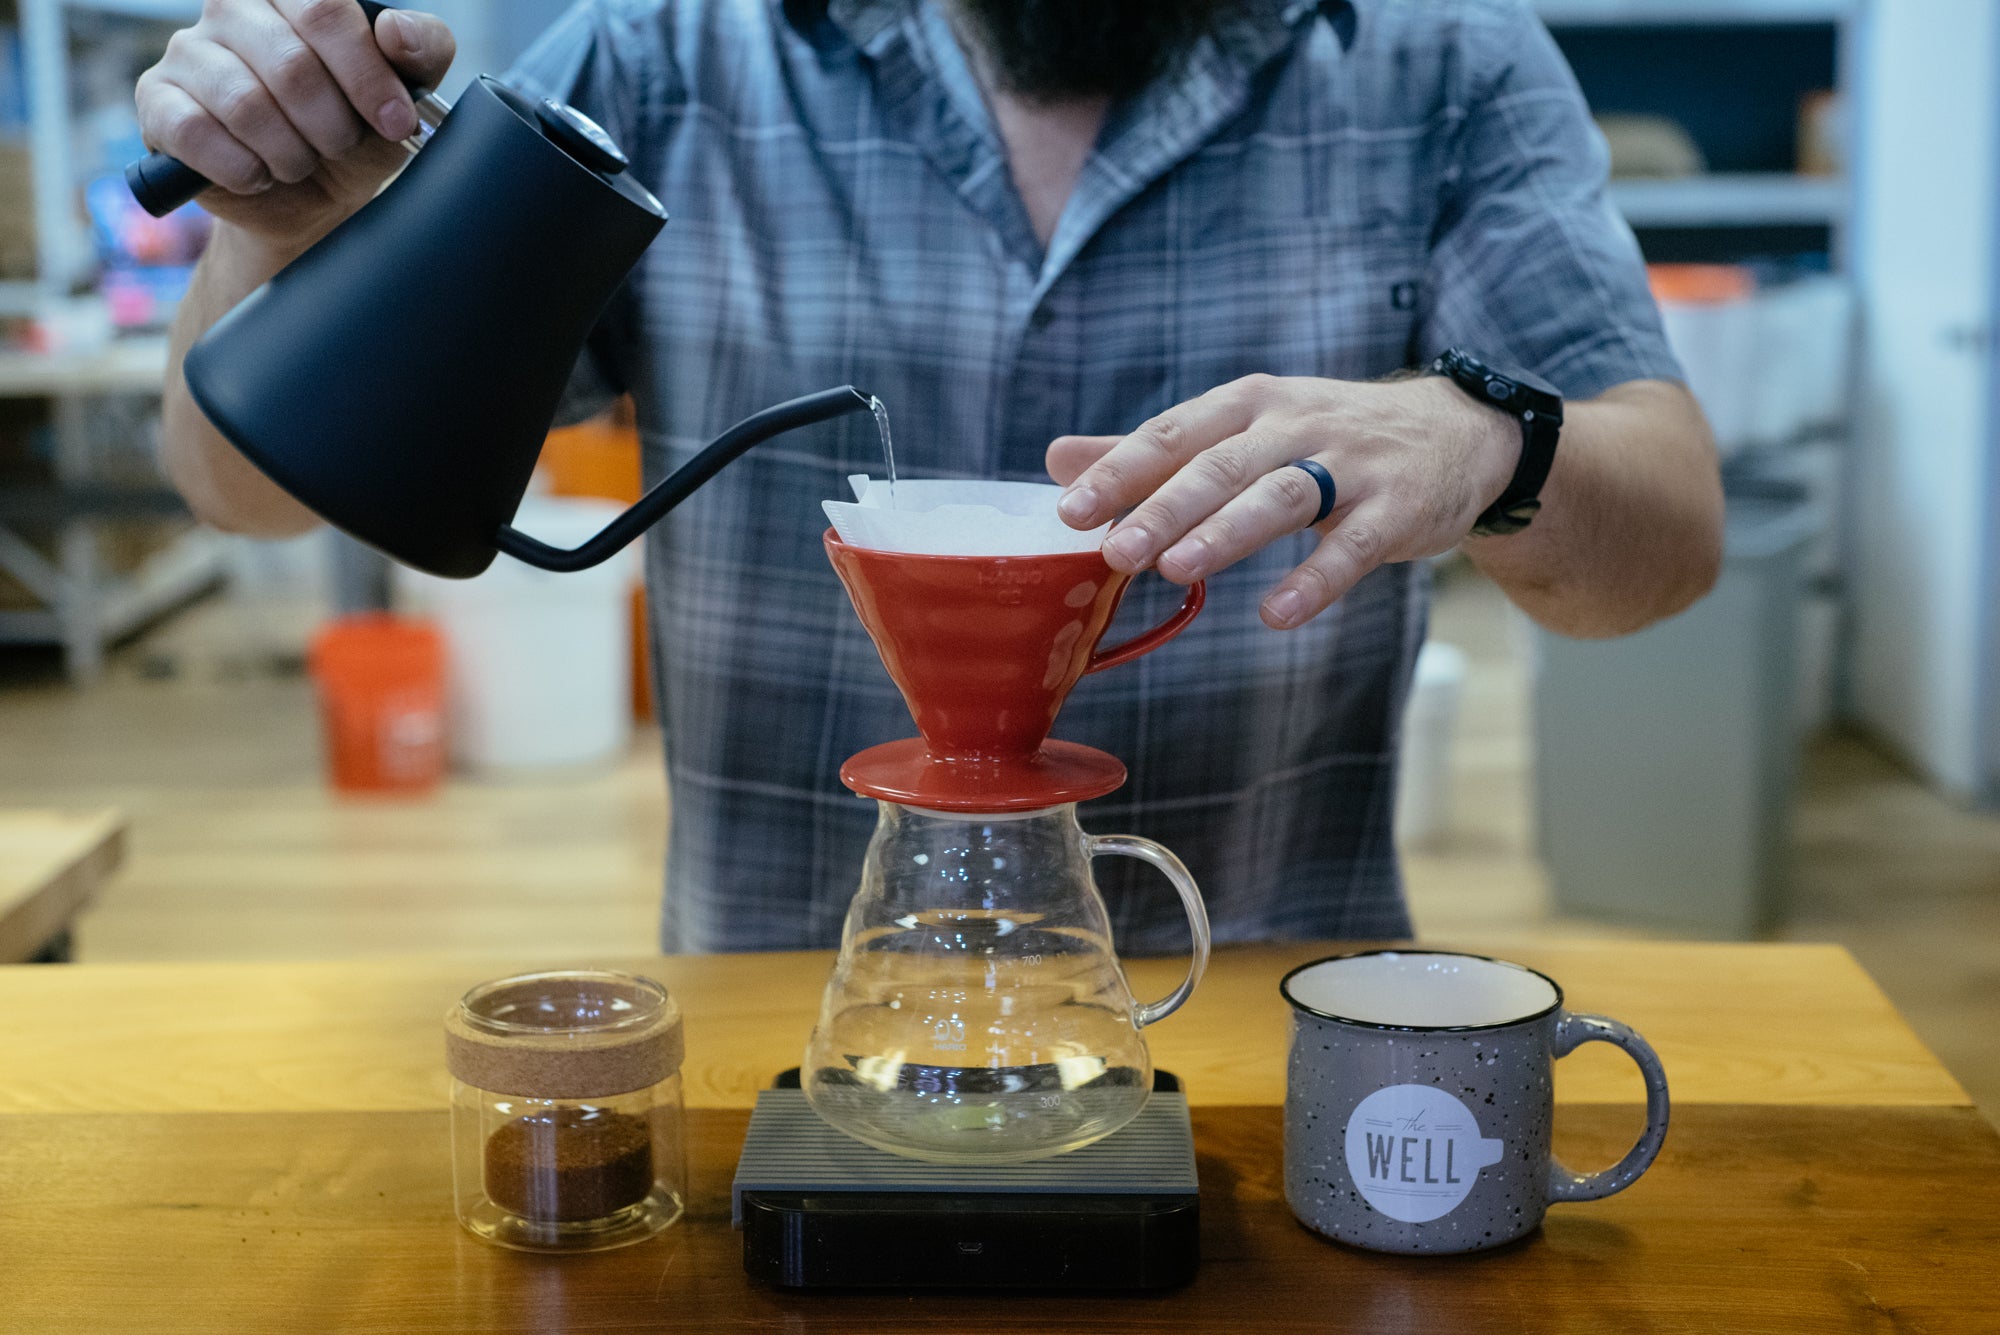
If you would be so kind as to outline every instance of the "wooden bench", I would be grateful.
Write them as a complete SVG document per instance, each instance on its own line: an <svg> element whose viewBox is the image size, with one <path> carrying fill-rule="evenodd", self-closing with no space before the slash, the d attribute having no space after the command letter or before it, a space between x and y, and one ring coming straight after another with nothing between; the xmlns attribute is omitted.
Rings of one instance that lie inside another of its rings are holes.
<svg viewBox="0 0 2000 1335"><path fill-rule="evenodd" d="M65 962L70 956L72 925L105 880L124 862L127 818L115 809L86 810L0 810L0 963Z"/></svg>

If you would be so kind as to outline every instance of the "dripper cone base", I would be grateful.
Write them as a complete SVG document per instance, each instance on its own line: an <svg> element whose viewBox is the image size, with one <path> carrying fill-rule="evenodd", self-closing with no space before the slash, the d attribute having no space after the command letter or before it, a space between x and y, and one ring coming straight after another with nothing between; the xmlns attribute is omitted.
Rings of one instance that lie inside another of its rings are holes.
<svg viewBox="0 0 2000 1335"><path fill-rule="evenodd" d="M1037 810L1093 799L1114 791L1125 782L1127 768L1116 757L1090 746L1053 739L1045 740L1037 751L1020 756L936 756L921 738L908 738L869 748L849 758L840 771L841 782L860 795L935 811L995 813Z"/></svg>

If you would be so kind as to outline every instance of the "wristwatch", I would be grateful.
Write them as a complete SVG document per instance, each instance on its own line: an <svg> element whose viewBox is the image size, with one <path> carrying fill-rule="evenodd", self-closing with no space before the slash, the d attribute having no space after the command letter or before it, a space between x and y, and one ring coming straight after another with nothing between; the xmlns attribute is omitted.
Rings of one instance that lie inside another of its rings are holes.
<svg viewBox="0 0 2000 1335"><path fill-rule="evenodd" d="M1432 363L1431 372L1450 378L1457 386L1473 398L1520 421L1523 445L1516 471L1501 495L1479 516L1470 533L1480 536L1503 536L1526 529L1540 509L1540 493L1552 464L1563 419L1563 401L1558 394L1517 377L1498 373L1461 349L1448 349Z"/></svg>

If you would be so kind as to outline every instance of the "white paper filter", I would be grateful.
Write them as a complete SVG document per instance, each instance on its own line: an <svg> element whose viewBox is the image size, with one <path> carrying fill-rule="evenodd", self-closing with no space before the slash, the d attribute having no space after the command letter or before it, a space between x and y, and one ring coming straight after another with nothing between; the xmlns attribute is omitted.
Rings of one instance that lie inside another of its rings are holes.
<svg viewBox="0 0 2000 1335"><path fill-rule="evenodd" d="M994 556L1018 556L1097 550L1110 525L1087 531L1073 530L1059 518L1055 507L1063 489L1053 484L989 481L928 480L896 482L892 509L888 482L856 474L848 479L857 499L852 502L828 500L822 505L840 540L853 546L922 554Z"/></svg>

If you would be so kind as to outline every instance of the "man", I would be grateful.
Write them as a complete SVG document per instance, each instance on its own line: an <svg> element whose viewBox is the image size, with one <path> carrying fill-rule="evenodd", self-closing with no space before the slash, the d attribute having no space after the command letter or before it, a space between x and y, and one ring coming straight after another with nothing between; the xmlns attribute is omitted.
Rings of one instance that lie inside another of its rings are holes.
<svg viewBox="0 0 2000 1335"><path fill-rule="evenodd" d="M1208 609L1174 644L1078 688L1057 731L1124 758L1131 782L1084 813L1091 826L1153 834L1181 853L1204 886L1219 939L1408 933L1390 832L1397 723L1426 613L1423 556L1460 544L1532 617L1568 635L1622 634L1686 606L1711 584L1720 557L1721 497L1711 442L1663 341L1634 244L1602 196L1606 156L1560 55L1523 0L592 0L564 17L521 63L516 82L575 104L605 125L675 218L600 325L572 385L577 413L631 392L655 476L750 410L847 381L887 401L906 474L1060 480L1065 518L1084 527L1129 510L1105 551L1120 569L1160 571L1135 582L1120 626L1157 622L1192 578L1209 579ZM865 416L775 440L733 465L660 525L647 550L674 818L663 939L668 949L799 948L834 941L875 813L834 779L845 756L913 729L820 553L818 503L881 457ZM147 137L220 183L203 201L222 220L176 332L177 348L366 198L394 167L413 118L396 71L423 85L442 77L452 44L435 19L390 13L371 31L350 0L213 0L138 90ZM197 511L226 528L278 535L311 521L208 428L176 379L167 401L168 464ZM1545 427L1479 398L1482 377L1409 376L1447 348L1542 379L1569 399L1551 472ZM1121 948L1172 951L1186 939L1172 895L1104 866Z"/></svg>

